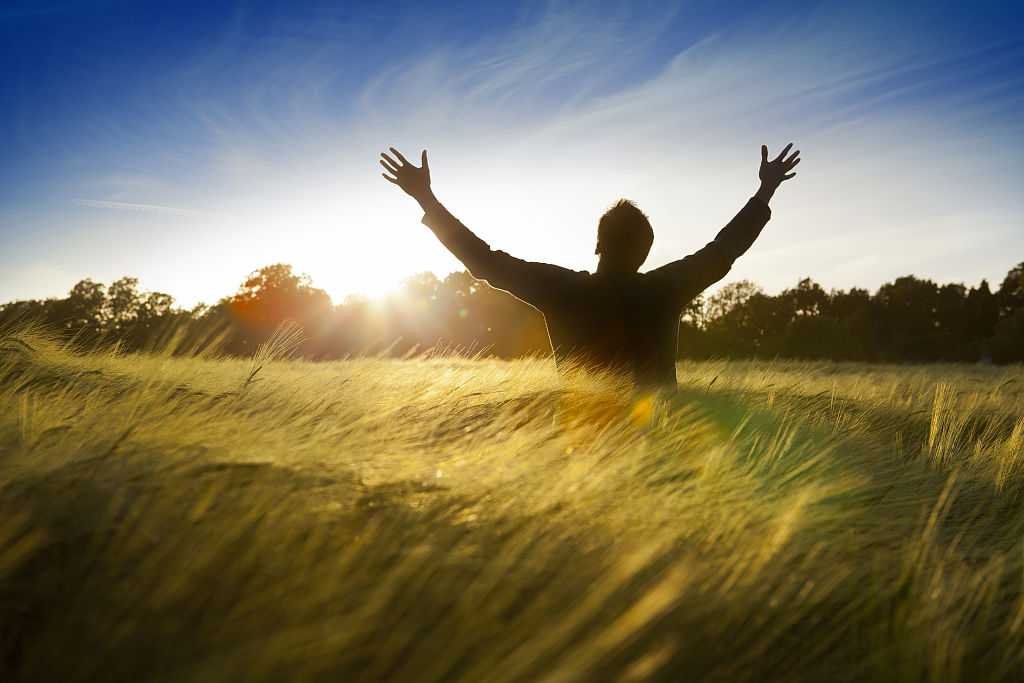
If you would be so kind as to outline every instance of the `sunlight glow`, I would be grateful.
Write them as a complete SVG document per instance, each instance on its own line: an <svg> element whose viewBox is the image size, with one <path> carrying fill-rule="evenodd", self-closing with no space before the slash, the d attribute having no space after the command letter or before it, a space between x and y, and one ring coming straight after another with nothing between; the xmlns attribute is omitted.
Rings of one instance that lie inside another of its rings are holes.
<svg viewBox="0 0 1024 683"><path fill-rule="evenodd" d="M1024 244L1018 225L1021 127L1014 103L1022 84L1011 9L888 3L862 18L841 5L724 11L663 3L614 13L544 1L509 18L494 8L482 10L471 30L442 11L405 23L400 11L368 27L359 13L321 21L327 3L315 3L297 24L265 8L183 25L166 52L153 53L140 18L68 4L64 11L8 15L12 26L39 20L64 28L13 40L29 56L12 64L14 103L0 113L16 137L0 171L1 300L64 295L79 278L109 283L127 274L187 305L231 295L249 272L273 263L289 263L340 302L349 294L382 295L419 271L439 276L463 269L422 225L416 203L380 178L377 154L392 145L413 159L427 147L436 194L446 206L494 249L576 270L593 270L594 227L603 210L620 197L634 200L651 217L656 239L645 270L682 257L703 246L755 190L758 147L796 141L805 154L799 177L772 200L774 219L726 280L752 279L774 293L809 275L827 288L874 287L905 274L971 284L1006 273ZM367 29L368 44L354 44L333 33L356 25ZM81 53L103 65L87 75L72 68ZM93 34L81 22L116 25L114 32ZM917 27L913 42L903 39L909 20ZM151 83L109 91L109 83ZM377 30L396 39L396 45L374 39ZM40 273L67 273L42 285ZM35 117L43 109L75 116Z"/></svg>

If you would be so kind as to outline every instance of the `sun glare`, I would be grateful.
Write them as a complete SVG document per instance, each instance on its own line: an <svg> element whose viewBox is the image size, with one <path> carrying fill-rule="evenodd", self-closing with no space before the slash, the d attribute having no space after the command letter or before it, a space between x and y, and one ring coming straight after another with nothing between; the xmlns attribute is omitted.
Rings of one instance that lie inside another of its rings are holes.
<svg viewBox="0 0 1024 683"><path fill-rule="evenodd" d="M379 300L384 298L398 290L401 284L401 277L394 277L394 273L378 271L371 268L367 268L360 272L334 273L327 273L323 276L314 276L314 285L325 290L329 294L336 305L341 304L351 296L368 298L372 300Z"/></svg>
<svg viewBox="0 0 1024 683"><path fill-rule="evenodd" d="M246 204L246 217L243 221L254 238L246 242L246 268L252 270L277 262L291 264L294 272L309 274L313 286L327 292L337 306L351 296L380 299L400 288L403 280L419 272L430 271L442 278L459 267L418 221L418 209L402 201L405 197L393 195L390 185L358 197L340 196L326 188L324 180L304 182L294 181L292 186L270 199L251 198Z"/></svg>

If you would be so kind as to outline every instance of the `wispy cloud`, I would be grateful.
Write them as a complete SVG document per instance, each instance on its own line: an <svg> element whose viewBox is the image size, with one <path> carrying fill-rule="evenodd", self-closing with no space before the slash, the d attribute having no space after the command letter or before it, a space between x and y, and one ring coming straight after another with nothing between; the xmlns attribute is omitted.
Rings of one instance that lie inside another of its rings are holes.
<svg viewBox="0 0 1024 683"><path fill-rule="evenodd" d="M289 260L339 296L360 289L369 272L366 254L388 254L372 271L396 280L414 270L446 271L459 266L416 225L416 208L380 179L374 158L391 143L407 153L429 148L439 195L497 248L575 268L593 268L594 223L607 204L622 195L637 200L658 223L652 266L700 246L754 187L759 144L780 145L794 137L806 154L799 178L774 200L778 218L732 275L757 280L770 289L791 285L798 267L834 286L873 286L905 272L973 281L1008 267L1005 255L1024 248L1024 237L1011 231L1024 207L1014 184L1022 169L1017 153L1024 131L1016 110L1024 84L1024 50L1006 13L964 9L949 3L868 3L874 8L817 1L722 6L710 0L616 4L565 0L426 7L411 0L397 0L368 9L346 3L310 2L300 10L275 10L241 1L159 63L107 57L88 84L137 83L97 102L69 86L68 119L30 118L51 155L32 153L39 170L38 213L22 218L26 193L8 182L9 206L0 210L0 235L43 224L71 233L102 230L124 264L136 264L148 254L136 226L181 216L180 226L228 217L217 231L195 230L196 239L233 245L239 274L272 260ZM55 195L75 205L111 211L43 218ZM969 233L976 252L958 257L931 245L960 243ZM181 259L194 264L200 250L178 238ZM868 265L855 258L857 249L875 255ZM210 278L225 270L220 260L210 266Z"/></svg>
<svg viewBox="0 0 1024 683"><path fill-rule="evenodd" d="M158 205L129 203L99 200L83 199L73 199L72 204L82 206L104 209L110 209L122 211L134 211L148 213L166 214L201 219L221 219L231 217L224 214Z"/></svg>

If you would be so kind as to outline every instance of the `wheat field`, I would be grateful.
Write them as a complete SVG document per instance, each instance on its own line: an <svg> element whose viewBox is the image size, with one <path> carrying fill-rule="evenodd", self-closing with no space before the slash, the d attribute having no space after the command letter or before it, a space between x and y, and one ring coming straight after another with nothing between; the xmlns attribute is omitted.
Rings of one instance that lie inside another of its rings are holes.
<svg viewBox="0 0 1024 683"><path fill-rule="evenodd" d="M559 379L549 359L503 361L445 355L316 363L287 357L294 339L284 332L249 359L226 359L212 353L80 351L33 327L0 332L0 668L2 680L497 681L781 680L786 681L1013 681L1024 677L1024 368L972 366L878 366L813 362L681 362L679 393L670 397L635 396L616 378L579 374Z"/></svg>

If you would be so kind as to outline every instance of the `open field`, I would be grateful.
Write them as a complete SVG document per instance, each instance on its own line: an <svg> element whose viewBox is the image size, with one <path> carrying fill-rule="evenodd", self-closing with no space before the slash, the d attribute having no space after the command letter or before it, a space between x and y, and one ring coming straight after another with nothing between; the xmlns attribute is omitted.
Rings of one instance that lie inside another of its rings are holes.
<svg viewBox="0 0 1024 683"><path fill-rule="evenodd" d="M717 680L1020 680L1024 669L1024 370L1020 367L930 366L889 367L819 363L716 362L680 364L680 392L669 401L631 400L608 378L578 378L560 385L549 360L491 361L453 358L365 359L319 364L281 358L273 347L254 360L70 352L37 331L0 333L0 678L7 680L364 680L428 681Z"/></svg>

